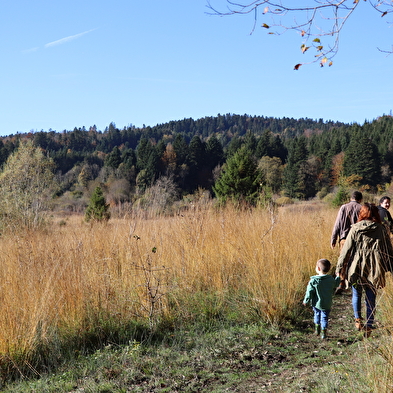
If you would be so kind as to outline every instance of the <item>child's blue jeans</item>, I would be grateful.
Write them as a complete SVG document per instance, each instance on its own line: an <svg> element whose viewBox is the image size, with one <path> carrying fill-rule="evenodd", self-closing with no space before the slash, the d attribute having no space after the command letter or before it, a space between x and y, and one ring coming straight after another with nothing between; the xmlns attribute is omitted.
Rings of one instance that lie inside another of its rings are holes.
<svg viewBox="0 0 393 393"><path fill-rule="evenodd" d="M328 325L328 319L330 311L331 310L321 310L317 308L313 307L314 315L314 322L316 325L320 325L322 330L323 330L327 329Z"/></svg>
<svg viewBox="0 0 393 393"><path fill-rule="evenodd" d="M374 322L375 308L376 301L376 297L375 288L368 286L357 285L352 287L352 302L354 313L355 318L361 318L362 312L361 313L362 305L362 294L364 289L365 294L366 314L367 318L366 325L368 326L372 326Z"/></svg>

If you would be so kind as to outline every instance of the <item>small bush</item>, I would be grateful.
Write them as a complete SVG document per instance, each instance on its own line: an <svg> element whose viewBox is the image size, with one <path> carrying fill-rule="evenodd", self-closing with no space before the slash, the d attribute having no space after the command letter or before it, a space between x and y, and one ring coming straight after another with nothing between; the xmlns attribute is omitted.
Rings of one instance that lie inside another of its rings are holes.
<svg viewBox="0 0 393 393"><path fill-rule="evenodd" d="M335 197L335 194L333 193L329 193L321 200L326 203L330 205L333 205L333 201Z"/></svg>
<svg viewBox="0 0 393 393"><path fill-rule="evenodd" d="M328 189L325 187L323 187L316 195L318 199L323 200L328 194Z"/></svg>
<svg viewBox="0 0 393 393"><path fill-rule="evenodd" d="M275 200L275 203L280 206L291 204L293 204L294 203L292 199L289 197L283 196Z"/></svg>
<svg viewBox="0 0 393 393"><path fill-rule="evenodd" d="M341 188L340 188L334 197L332 201L333 206L338 207L339 207L349 201L349 194L345 189Z"/></svg>

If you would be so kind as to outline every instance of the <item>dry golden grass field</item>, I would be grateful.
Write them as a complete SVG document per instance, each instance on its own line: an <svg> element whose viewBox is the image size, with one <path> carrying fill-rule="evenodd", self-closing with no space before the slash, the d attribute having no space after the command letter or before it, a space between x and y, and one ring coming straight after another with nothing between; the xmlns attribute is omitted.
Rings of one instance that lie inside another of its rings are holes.
<svg viewBox="0 0 393 393"><path fill-rule="evenodd" d="M240 211L229 207L220 211L210 207L199 208L171 217L120 219L112 219L106 224L87 225L80 216L55 219L47 230L2 237L0 243L0 354L3 374L26 363L33 369L45 356L53 361L69 343L99 330L101 325L125 326L131 321L147 323L153 331L163 323L175 324L177 320L197 318L202 314L230 313L232 309L237 318L260 318L271 324L279 324L301 303L309 276L313 274L316 260L320 258L329 258L334 266L339 252L330 248L330 235L337 211L319 202L280 207L275 211L253 209ZM381 312L391 315L391 290L389 286ZM392 358L391 351L387 345L386 358Z"/></svg>

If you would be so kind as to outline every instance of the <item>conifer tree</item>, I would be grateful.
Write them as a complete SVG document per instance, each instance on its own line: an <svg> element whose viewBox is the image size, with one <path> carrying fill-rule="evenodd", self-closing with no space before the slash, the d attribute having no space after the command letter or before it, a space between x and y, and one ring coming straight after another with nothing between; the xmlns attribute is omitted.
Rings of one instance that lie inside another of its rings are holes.
<svg viewBox="0 0 393 393"><path fill-rule="evenodd" d="M260 173L255 160L250 151L249 151L244 146L228 159L219 178L213 187L213 190L216 196L221 202L225 202L228 200L232 200L238 202L245 201L255 206L255 204L259 195L260 183Z"/></svg>
<svg viewBox="0 0 393 393"><path fill-rule="evenodd" d="M345 152L343 167L345 177L346 176L357 175L362 177L361 184L375 186L377 185L381 175L380 166L380 161L377 148L371 140L364 135L361 135L360 132L356 132L353 136Z"/></svg>
<svg viewBox="0 0 393 393"><path fill-rule="evenodd" d="M265 156L269 156L270 144L271 133L270 130L266 129L262 134L258 141L256 149L256 157L259 159Z"/></svg>
<svg viewBox="0 0 393 393"><path fill-rule="evenodd" d="M214 169L216 166L222 163L224 155L223 149L221 144L215 136L213 136L215 135L211 136L207 142L206 147L206 160L210 170Z"/></svg>
<svg viewBox="0 0 393 393"><path fill-rule="evenodd" d="M206 143L202 142L199 136L195 135L191 141L188 148L188 156L189 172L187 184L190 191L194 191L196 189L204 183L206 179L205 178L206 154Z"/></svg>
<svg viewBox="0 0 393 393"><path fill-rule="evenodd" d="M255 154L257 148L257 144L258 142L254 134L254 133L249 130L248 130L244 138L244 142L243 142L246 147L246 149L250 151L254 154Z"/></svg>
<svg viewBox="0 0 393 393"><path fill-rule="evenodd" d="M305 169L305 163L307 159L308 154L305 137L295 137L289 147L288 152L288 156L286 166L284 172L284 186L285 192L288 197L295 198L303 198L305 195L304 191L303 176L302 170Z"/></svg>
<svg viewBox="0 0 393 393"><path fill-rule="evenodd" d="M112 149L111 153L108 154L105 159L105 165L114 169L117 169L122 161L121 156L121 154L119 148L116 146Z"/></svg>
<svg viewBox="0 0 393 393"><path fill-rule="evenodd" d="M91 197L90 202L85 212L85 220L88 222L92 221L96 221L100 222L109 220L110 216L109 208L109 204L107 204L101 187L97 186L94 191Z"/></svg>
<svg viewBox="0 0 393 393"><path fill-rule="evenodd" d="M147 138L143 137L140 140L136 150L137 160L137 167L139 171L145 169L147 167L150 155L153 149L153 147L151 143Z"/></svg>
<svg viewBox="0 0 393 393"><path fill-rule="evenodd" d="M176 156L176 162L178 166L180 166L186 163L186 161L188 154L188 145L185 139L182 135L178 134L176 134L173 144L173 148Z"/></svg>

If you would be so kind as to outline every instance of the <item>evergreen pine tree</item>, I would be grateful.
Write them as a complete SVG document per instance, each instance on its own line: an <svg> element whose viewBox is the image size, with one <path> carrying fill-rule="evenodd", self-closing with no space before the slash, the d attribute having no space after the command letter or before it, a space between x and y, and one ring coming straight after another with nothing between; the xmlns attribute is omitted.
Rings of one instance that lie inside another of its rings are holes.
<svg viewBox="0 0 393 393"><path fill-rule="evenodd" d="M284 163L287 157L287 150L284 145L279 135L275 135L275 137L272 133L270 140L270 143L267 155L271 157L278 157L281 159L282 163Z"/></svg>
<svg viewBox="0 0 393 393"><path fill-rule="evenodd" d="M206 166L206 144L201 141L200 137L196 135L191 141L188 149L188 153L189 173L187 183L190 191L193 191L206 182L206 171L204 170Z"/></svg>
<svg viewBox="0 0 393 393"><path fill-rule="evenodd" d="M269 149L271 134L270 130L266 129L258 140L256 150L256 157L259 159L265 156L269 156Z"/></svg>
<svg viewBox="0 0 393 393"><path fill-rule="evenodd" d="M303 184L304 173L300 173L306 168L305 164L308 154L305 137L295 137L289 147L288 152L288 156L286 166L284 172L284 185L285 193L288 197L295 198L302 198L305 196L304 183Z"/></svg>
<svg viewBox="0 0 393 393"><path fill-rule="evenodd" d="M215 136L214 135L208 139L206 146L206 158L207 164L210 170L212 170L218 165L222 163L224 155L223 149L221 144Z"/></svg>
<svg viewBox="0 0 393 393"><path fill-rule="evenodd" d="M110 167L114 169L117 169L122 161L121 156L121 154L119 149L116 145L112 150L106 157L104 162L106 167L107 166Z"/></svg>
<svg viewBox="0 0 393 393"><path fill-rule="evenodd" d="M248 129L244 138L244 142L243 142L247 150L248 150L252 153L255 154L257 147L257 140L254 134L249 130Z"/></svg>
<svg viewBox="0 0 393 393"><path fill-rule="evenodd" d="M186 163L186 161L188 154L188 145L185 139L182 135L178 134L175 137L173 144L173 148L176 155L176 160L177 166L180 166Z"/></svg>
<svg viewBox="0 0 393 393"><path fill-rule="evenodd" d="M147 138L143 137L140 140L136 150L137 160L137 167L138 171L145 169L146 169L149 159L150 155L152 151L153 147L151 143Z"/></svg>
<svg viewBox="0 0 393 393"><path fill-rule="evenodd" d="M107 204L104 196L101 187L97 186L94 192L91 197L90 202L85 212L85 219L87 222L92 221L96 221L100 222L109 220L110 216L109 208L109 204Z"/></svg>
<svg viewBox="0 0 393 393"><path fill-rule="evenodd" d="M244 147L244 146L228 159L219 178L213 187L213 190L217 198L222 202L226 202L227 200L231 200L239 202L244 201L254 205L256 202L259 195L260 183L260 173L258 169L256 161L250 151Z"/></svg>
<svg viewBox="0 0 393 393"><path fill-rule="evenodd" d="M371 140L365 136L360 134L360 132L356 132L351 139L347 149L345 152L343 168L345 176L357 175L362 177L361 184L375 186L378 184L381 175L380 166L380 160L377 148Z"/></svg>

